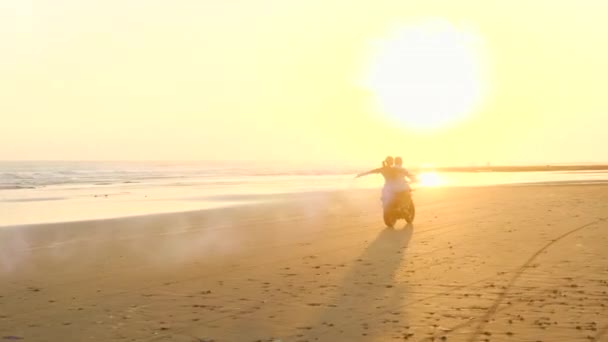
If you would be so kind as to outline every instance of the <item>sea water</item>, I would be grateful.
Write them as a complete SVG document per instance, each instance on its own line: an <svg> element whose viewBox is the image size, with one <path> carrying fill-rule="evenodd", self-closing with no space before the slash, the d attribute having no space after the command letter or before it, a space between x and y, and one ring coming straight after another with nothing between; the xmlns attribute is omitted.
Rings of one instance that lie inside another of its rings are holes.
<svg viewBox="0 0 608 342"><path fill-rule="evenodd" d="M33 162L0 162L0 226L4 226L97 219L158 213L195 210L250 203L270 198L276 194L374 188L382 187L382 176L376 175L355 179L356 174L373 167L373 165L336 163L335 165L321 164L233 162ZM541 172L457 172L443 173L429 171L418 174L418 187L463 186L486 186L510 184L537 184L561 182L591 183L608 181L608 173L595 171Z"/></svg>

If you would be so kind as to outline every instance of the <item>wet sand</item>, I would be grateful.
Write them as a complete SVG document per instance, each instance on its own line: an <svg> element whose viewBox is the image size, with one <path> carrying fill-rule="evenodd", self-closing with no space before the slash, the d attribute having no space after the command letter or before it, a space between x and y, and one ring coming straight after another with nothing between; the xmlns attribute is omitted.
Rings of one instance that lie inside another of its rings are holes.
<svg viewBox="0 0 608 342"><path fill-rule="evenodd" d="M279 202L187 213L62 224L39 225L0 229L0 340L47 341L304 341L608 341L608 185L574 185L420 189L415 193L417 216L414 225L383 228L377 190L295 195Z"/></svg>

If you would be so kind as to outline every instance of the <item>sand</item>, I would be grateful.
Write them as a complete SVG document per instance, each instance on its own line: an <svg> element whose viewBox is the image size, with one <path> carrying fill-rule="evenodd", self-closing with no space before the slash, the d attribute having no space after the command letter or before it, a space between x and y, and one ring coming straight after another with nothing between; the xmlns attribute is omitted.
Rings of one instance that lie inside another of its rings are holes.
<svg viewBox="0 0 608 342"><path fill-rule="evenodd" d="M419 189L415 194L418 214L413 226L383 227L377 191L359 191L291 196L276 203L185 213L63 224L0 228L0 340L36 341L435 341L608 341L608 185L545 185L466 188Z"/></svg>

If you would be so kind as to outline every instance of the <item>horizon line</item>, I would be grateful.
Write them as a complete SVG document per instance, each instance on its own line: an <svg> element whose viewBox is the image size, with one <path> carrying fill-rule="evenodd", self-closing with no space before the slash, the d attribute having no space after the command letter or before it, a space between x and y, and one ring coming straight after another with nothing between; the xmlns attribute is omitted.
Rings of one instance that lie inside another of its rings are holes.
<svg viewBox="0 0 608 342"><path fill-rule="evenodd" d="M225 159L0 159L0 163L44 163L42 162L73 163L109 163L113 162L136 163L231 163L282 163L291 164L304 163L319 164L332 162L337 163L364 163L368 160L278 160L264 160L242 159L231 160ZM608 166L608 161L582 161L560 162L515 162L495 163L487 162L474 162L443 164L437 164L426 162L411 163L410 165L417 165L421 167L438 168L454 168L469 167L487 168L510 167L537 167L560 166Z"/></svg>

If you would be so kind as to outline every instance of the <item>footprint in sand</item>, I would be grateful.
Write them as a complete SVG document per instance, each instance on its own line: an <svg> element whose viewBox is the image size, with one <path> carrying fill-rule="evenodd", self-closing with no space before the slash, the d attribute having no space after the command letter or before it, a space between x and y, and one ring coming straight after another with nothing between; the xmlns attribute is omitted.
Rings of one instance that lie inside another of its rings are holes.
<svg viewBox="0 0 608 342"><path fill-rule="evenodd" d="M317 306L321 306L323 304L319 303L310 303L306 304L309 306L313 306L313 307Z"/></svg>

